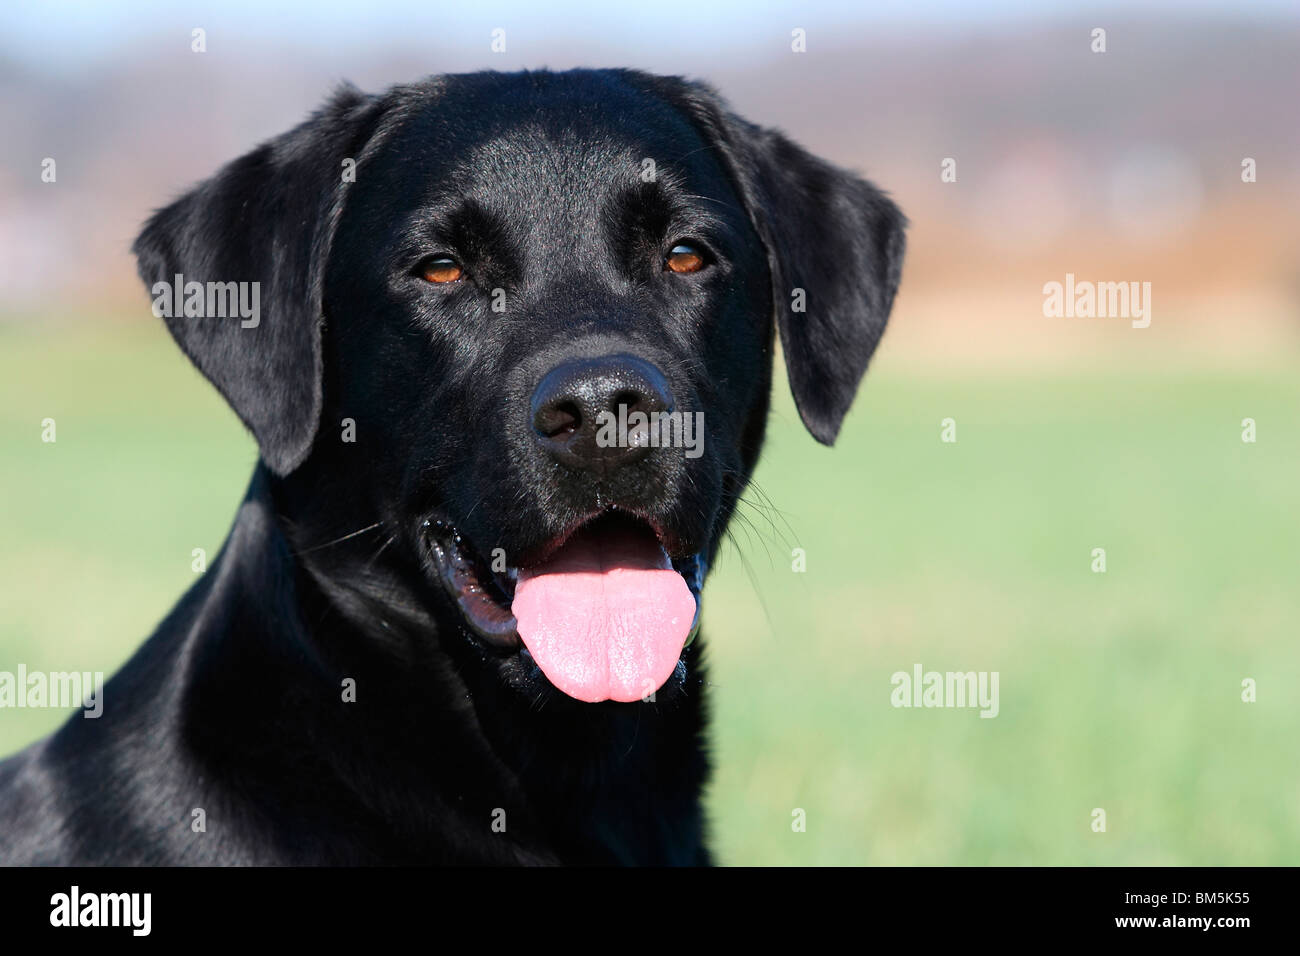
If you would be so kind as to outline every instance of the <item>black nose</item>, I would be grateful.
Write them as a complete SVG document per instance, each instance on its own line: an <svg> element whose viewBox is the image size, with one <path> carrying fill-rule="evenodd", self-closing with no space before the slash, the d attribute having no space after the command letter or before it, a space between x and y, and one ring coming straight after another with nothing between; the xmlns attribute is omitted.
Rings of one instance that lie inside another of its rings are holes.
<svg viewBox="0 0 1300 956"><path fill-rule="evenodd" d="M548 372L538 384L530 401L534 439L544 450L566 465L603 474L645 456L650 450L649 439L653 413L672 412L673 402L667 381L654 365L633 356L622 354L564 362ZM638 426L639 418L632 418L634 412L644 413L648 423Z"/></svg>

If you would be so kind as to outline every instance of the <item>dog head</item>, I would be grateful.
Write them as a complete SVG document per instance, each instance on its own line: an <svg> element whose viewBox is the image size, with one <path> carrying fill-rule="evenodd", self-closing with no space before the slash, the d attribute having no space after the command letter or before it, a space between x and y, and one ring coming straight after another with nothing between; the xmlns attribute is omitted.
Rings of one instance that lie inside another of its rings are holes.
<svg viewBox="0 0 1300 956"><path fill-rule="evenodd" d="M626 70L443 76L373 97L346 88L307 122L236 161L152 218L135 244L142 277L158 297L173 283L203 292L215 283L256 283L256 319L198 309L163 310L171 333L253 433L282 504L291 541L344 613L415 658L436 644L472 682L500 681L529 693L630 702L686 681L703 577L758 457L767 415L774 338L779 334L794 399L811 434L832 444L891 311L904 249L904 217L876 187L733 115L710 89Z"/></svg>

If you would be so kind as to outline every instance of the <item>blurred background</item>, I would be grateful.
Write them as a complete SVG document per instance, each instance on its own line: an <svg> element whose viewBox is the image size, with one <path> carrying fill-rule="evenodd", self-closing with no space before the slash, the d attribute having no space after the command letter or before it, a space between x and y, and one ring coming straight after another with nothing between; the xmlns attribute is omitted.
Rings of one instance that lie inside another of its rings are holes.
<svg viewBox="0 0 1300 956"><path fill-rule="evenodd" d="M765 460L706 595L717 771L708 804L720 861L736 864L1296 864L1300 855L1300 133L1300 11L1293 2L1069 4L982 2L655 5L478 3L454 9L410 2L364 5L232 3L5 4L0 21L0 670L116 670L193 580L191 550L218 551L256 458L254 443L154 320L127 249L147 213L255 144L297 122L344 79L370 90L440 71L622 65L710 80L749 119L781 128L814 152L867 174L910 215L909 254L892 323L835 450L819 447L802 429L780 376ZM891 707L892 673L925 670L1000 672L1000 713ZM1079 280L1151 282L1151 321L1044 317L1043 285ZM57 710L0 710L0 755L21 748L65 719ZM44 418L57 421L57 442L41 441ZM1092 831L1093 808L1106 809L1107 832ZM1106 548L1107 571L1093 572L1093 548ZM806 53L791 51L793 30L806 31ZM941 422L951 418L958 441L941 442ZM1257 682L1257 702L1241 701L1246 678ZM791 571L794 548L806 552L806 572ZM44 159L56 160L56 182L42 181ZM1242 441L1245 418L1256 422L1256 442Z"/></svg>

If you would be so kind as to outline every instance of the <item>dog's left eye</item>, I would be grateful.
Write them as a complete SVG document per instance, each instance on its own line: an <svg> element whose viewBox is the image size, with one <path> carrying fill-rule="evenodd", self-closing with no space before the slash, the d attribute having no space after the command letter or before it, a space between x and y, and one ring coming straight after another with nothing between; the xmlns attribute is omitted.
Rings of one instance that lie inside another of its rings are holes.
<svg viewBox="0 0 1300 956"><path fill-rule="evenodd" d="M707 264L704 254L698 247L685 243L679 243L674 245L665 259L665 270L677 273L692 273L700 271Z"/></svg>
<svg viewBox="0 0 1300 956"><path fill-rule="evenodd" d="M459 281L464 275L463 267L453 258L446 256L439 256L427 260L422 263L420 269L420 277L429 283L443 284Z"/></svg>

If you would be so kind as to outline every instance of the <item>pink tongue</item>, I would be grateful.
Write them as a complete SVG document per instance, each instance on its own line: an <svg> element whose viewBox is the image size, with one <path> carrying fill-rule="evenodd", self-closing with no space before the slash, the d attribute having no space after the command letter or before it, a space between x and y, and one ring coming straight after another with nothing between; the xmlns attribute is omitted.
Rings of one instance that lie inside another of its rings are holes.
<svg viewBox="0 0 1300 956"><path fill-rule="evenodd" d="M512 606L519 635L546 677L561 691L581 701L596 702L610 699L627 702L643 699L662 686L672 674L689 633L695 612L695 599L652 534L620 531L601 534L577 534L544 564L519 573Z"/></svg>

